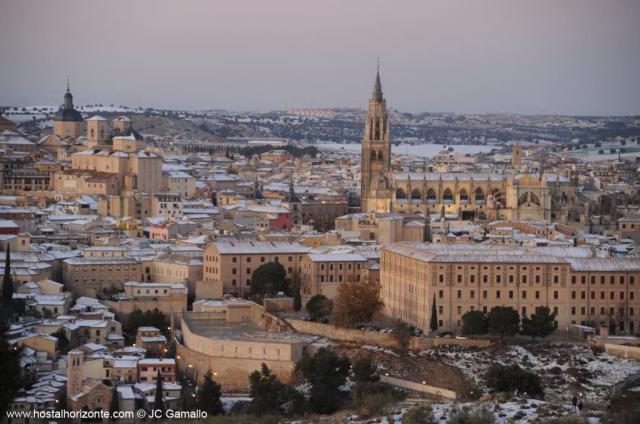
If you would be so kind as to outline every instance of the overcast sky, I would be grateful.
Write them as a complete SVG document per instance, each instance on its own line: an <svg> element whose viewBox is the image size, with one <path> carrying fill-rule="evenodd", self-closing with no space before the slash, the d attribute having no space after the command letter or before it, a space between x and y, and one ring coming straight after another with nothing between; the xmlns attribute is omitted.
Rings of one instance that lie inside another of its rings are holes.
<svg viewBox="0 0 640 424"><path fill-rule="evenodd" d="M77 104L107 103L189 109L214 108L241 110L265 110L310 107L366 107L375 75L376 57L380 57L383 88L389 106L404 111L488 113L495 112L585 114L640 114L640 0L485 0L481 1L375 0L201 0L119 0L99 1L67 0L0 0L0 104L60 104L68 76Z"/></svg>

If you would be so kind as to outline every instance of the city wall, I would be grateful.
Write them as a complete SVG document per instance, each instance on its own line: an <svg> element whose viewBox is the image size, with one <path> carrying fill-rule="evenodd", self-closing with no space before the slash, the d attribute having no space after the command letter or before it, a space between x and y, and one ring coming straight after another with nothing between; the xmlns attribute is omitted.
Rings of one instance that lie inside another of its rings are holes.
<svg viewBox="0 0 640 424"><path fill-rule="evenodd" d="M615 344L609 343L605 343L604 346L606 352L613 355L628 359L632 359L640 361L640 347Z"/></svg>
<svg viewBox="0 0 640 424"><path fill-rule="evenodd" d="M361 344L368 344L392 348L398 347L396 338L391 334L374 331L363 331L355 329L340 328L325 324L299 320L289 319L285 321L297 332L319 336L334 340L350 343ZM410 350L424 350L436 346L451 344L463 346L487 347L492 343L488 340L447 338L436 338L412 337L410 343Z"/></svg>

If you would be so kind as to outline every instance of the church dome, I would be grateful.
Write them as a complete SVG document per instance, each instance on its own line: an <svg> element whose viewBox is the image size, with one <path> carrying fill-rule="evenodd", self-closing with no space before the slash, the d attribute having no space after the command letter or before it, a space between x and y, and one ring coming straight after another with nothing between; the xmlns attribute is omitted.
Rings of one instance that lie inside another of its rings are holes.
<svg viewBox="0 0 640 424"><path fill-rule="evenodd" d="M79 122L83 121L81 113L74 108L73 101L73 97L70 91L69 85L67 85L67 90L64 96L64 101L63 105L59 108L54 117L54 121Z"/></svg>

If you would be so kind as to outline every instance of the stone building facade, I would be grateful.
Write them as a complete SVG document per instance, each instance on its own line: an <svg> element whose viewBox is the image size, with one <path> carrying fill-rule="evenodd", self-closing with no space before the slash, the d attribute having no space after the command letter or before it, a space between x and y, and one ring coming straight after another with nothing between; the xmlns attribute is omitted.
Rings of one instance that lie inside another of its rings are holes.
<svg viewBox="0 0 640 424"><path fill-rule="evenodd" d="M384 247L381 254L381 294L387 314L425 330L429 328L432 303L435 296L439 328L443 330L460 331L464 313L473 310L489 311L496 306L511 306L522 316L533 314L537 306L547 306L557 313L558 329L566 329L569 324L589 324L597 327L606 326L616 333L636 333L640 328L640 299L637 294L640 281L640 258L593 258L590 248L547 248L503 247L476 245L447 245L412 243L398 243Z"/></svg>

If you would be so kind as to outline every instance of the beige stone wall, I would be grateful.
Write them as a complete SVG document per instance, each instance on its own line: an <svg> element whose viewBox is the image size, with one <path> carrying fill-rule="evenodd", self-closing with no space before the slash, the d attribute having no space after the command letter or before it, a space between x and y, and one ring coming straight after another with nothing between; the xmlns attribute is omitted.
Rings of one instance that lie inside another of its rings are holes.
<svg viewBox="0 0 640 424"><path fill-rule="evenodd" d="M314 322L291 319L286 321L292 328L301 333L315 335L334 340L361 345L372 345L393 348L397 348L397 342L392 334L354 329L335 327L331 325ZM452 344L463 346L488 347L491 343L489 340L449 338L438 338L412 337L410 341L410 349L418 351L424 350L434 346Z"/></svg>
<svg viewBox="0 0 640 424"><path fill-rule="evenodd" d="M606 352L623 358L630 359L634 359L640 361L640 347L615 344L605 343L604 346Z"/></svg>
<svg viewBox="0 0 640 424"><path fill-rule="evenodd" d="M245 392L250 388L248 376L252 372L259 369L264 362L285 384L294 383L295 366L302 356L302 343L277 342L272 340L266 341L247 341L207 338L191 332L186 322L182 320L183 344L177 344L176 356L178 369L184 374L198 379L199 384L202 380L203 376L209 369L214 373L216 381L222 385L223 392Z"/></svg>

